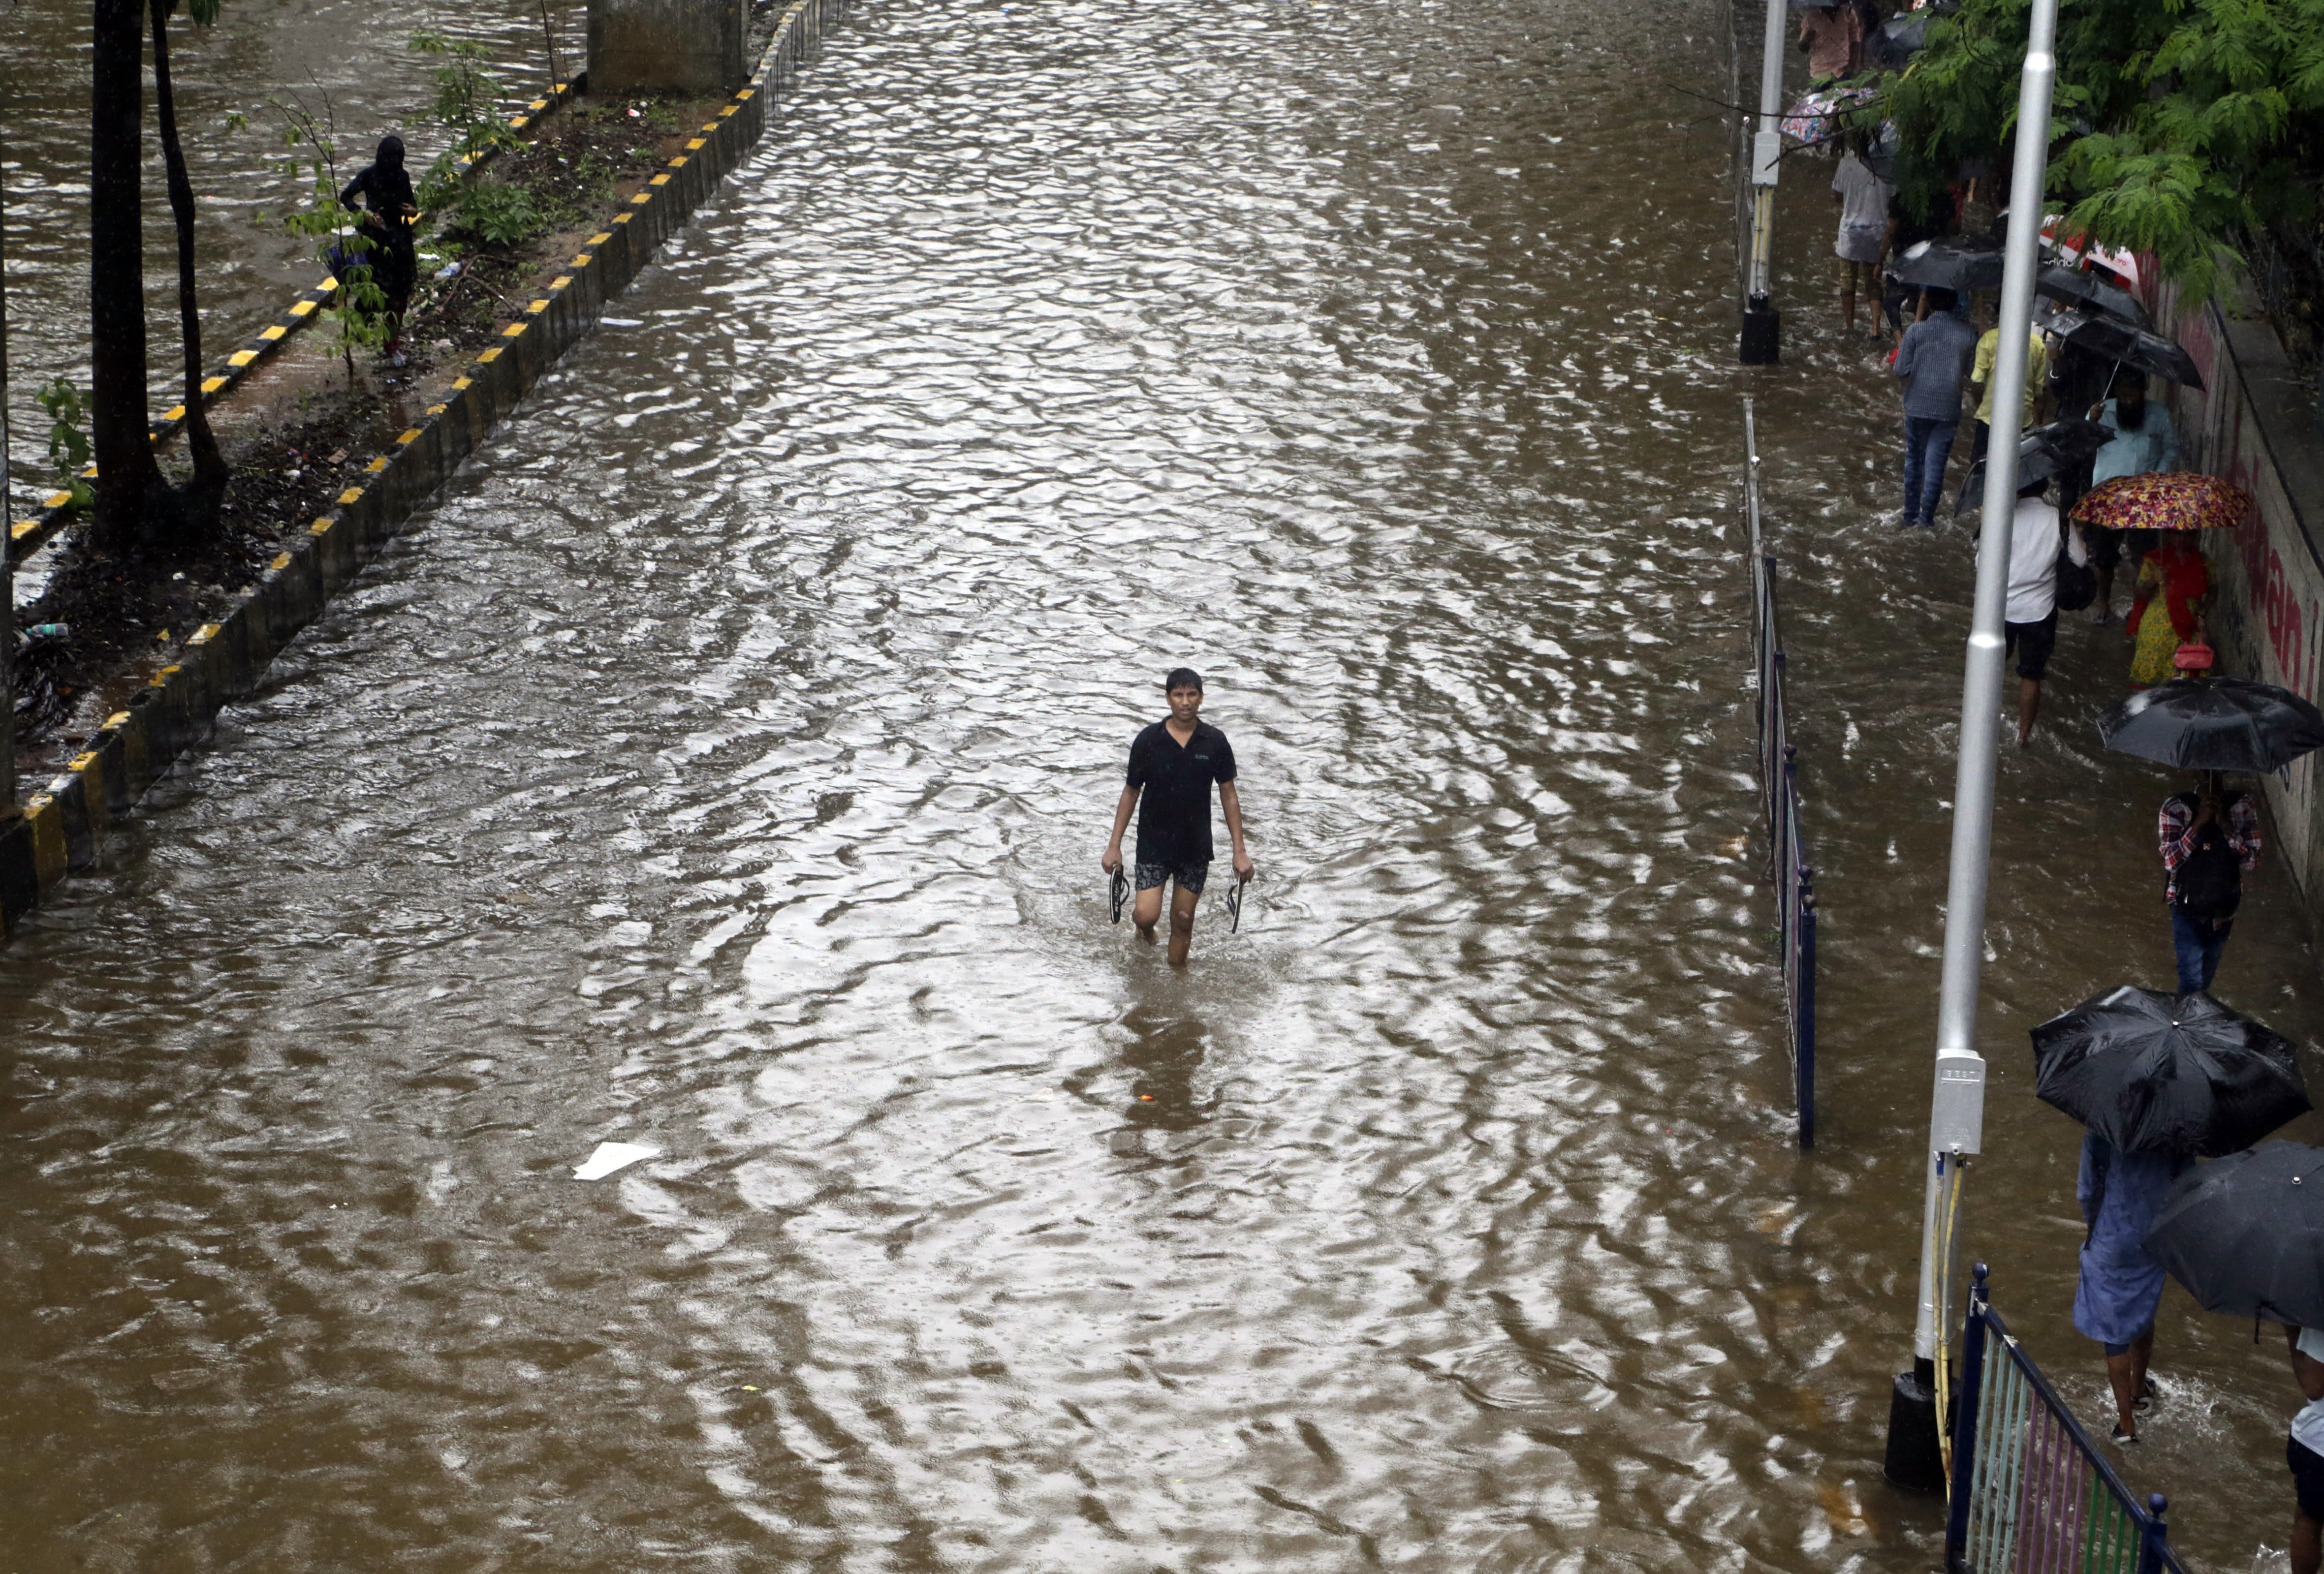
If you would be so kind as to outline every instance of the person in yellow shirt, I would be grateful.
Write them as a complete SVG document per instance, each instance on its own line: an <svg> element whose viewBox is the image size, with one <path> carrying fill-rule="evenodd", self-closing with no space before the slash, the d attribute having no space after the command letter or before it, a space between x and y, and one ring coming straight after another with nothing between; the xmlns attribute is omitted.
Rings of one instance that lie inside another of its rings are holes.
<svg viewBox="0 0 2324 1574"><path fill-rule="evenodd" d="M1972 462L1984 456L1987 451L1993 401L1992 380L1999 337L1998 328L1986 331L1978 341L1971 373L1971 388L1978 401L1976 412ZM2021 431L2038 425L2038 410L2044 384L2048 358L2045 337L2038 329L2030 331L2024 384L2024 411Z"/></svg>

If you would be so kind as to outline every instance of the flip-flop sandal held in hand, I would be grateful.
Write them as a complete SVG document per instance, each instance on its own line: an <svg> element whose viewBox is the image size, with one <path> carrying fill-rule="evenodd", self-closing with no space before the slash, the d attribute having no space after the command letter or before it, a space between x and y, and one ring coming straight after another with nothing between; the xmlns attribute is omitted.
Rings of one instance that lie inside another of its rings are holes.
<svg viewBox="0 0 2324 1574"><path fill-rule="evenodd" d="M1120 923L1130 894L1130 882L1127 872L1118 866L1111 873L1110 886L1111 923Z"/></svg>
<svg viewBox="0 0 2324 1574"><path fill-rule="evenodd" d="M1226 897L1226 907L1231 921L1230 933L1238 933L1243 897L1247 882L1239 880L1231 888Z"/></svg>

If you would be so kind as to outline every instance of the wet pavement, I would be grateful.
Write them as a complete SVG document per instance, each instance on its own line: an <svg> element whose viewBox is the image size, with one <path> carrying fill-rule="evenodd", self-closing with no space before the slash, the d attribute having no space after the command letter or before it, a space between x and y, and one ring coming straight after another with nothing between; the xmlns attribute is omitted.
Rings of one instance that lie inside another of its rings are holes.
<svg viewBox="0 0 2324 1574"><path fill-rule="evenodd" d="M863 10L725 196L562 366L486 453L0 959L7 1091L0 1354L20 1447L0 1468L0 1539L29 1568L1139 1569L1929 1569L1937 1513L1877 1481L1889 1375L1907 1356L1968 538L1890 529L1893 403L1869 355L1819 319L1829 201L1805 179L1786 188L1787 361L1772 373L1733 366L1725 133L1676 87L1718 91L1709 12L1457 0L1410 8L1250 3L1198 13L1091 4ZM2044 737L2005 759L1985 1026L1995 1085L1965 1228L2014 1323L2087 1416L2102 1413L2098 1362L2070 1328L2077 1129L2033 1100L2023 1027L2105 985L2170 977L2151 827L2159 776L2095 754L2086 719L2120 691L2119 635L2068 626ZM1736 498L1743 392L1759 394L1825 916L1821 1146L1794 1150L1749 756L1748 596ZM1259 875L1239 935L1207 905L1185 974L1107 923L1098 859L1127 741L1177 661L1199 666L1238 755ZM2282 1543L2282 1356L2170 1293L2157 1361L2167 1398L2131 1477L2173 1494L2178 1536L2208 1568ZM2280 873L2255 887L2219 992L2298 1036L2315 1021L2314 957ZM595 1184L569 1169L607 1138L665 1151Z"/></svg>

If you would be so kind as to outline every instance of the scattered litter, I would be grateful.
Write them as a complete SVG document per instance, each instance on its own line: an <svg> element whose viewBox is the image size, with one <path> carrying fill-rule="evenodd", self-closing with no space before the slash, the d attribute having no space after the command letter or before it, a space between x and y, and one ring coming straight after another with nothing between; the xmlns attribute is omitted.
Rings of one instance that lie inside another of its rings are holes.
<svg viewBox="0 0 2324 1574"><path fill-rule="evenodd" d="M636 327L644 326L642 319L633 319L608 317L599 318L601 326L618 327Z"/></svg>
<svg viewBox="0 0 2324 1574"><path fill-rule="evenodd" d="M71 625L65 623L36 623L27 626L23 631L25 638L33 640L48 638L69 638L71 632Z"/></svg>
<svg viewBox="0 0 2324 1574"><path fill-rule="evenodd" d="M640 1161L659 1155L661 1150L654 1146L605 1141L599 1145L587 1160L574 1170L576 1180L594 1180L603 1178Z"/></svg>
<svg viewBox="0 0 2324 1574"><path fill-rule="evenodd" d="M325 464L336 465L344 463L347 456L347 449L341 448L326 456Z"/></svg>
<svg viewBox="0 0 2324 1574"><path fill-rule="evenodd" d="M437 281L447 281L458 278L464 271L464 262L456 261L447 264L433 276Z"/></svg>

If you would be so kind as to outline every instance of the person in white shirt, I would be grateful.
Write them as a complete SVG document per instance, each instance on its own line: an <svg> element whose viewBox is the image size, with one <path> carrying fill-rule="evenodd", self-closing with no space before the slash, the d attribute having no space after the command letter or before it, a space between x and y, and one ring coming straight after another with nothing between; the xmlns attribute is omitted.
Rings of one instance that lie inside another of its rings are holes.
<svg viewBox="0 0 2324 1574"><path fill-rule="evenodd" d="M1880 295L1879 262L1887 228L1887 206L1895 188L1874 170L1865 157L1868 141L1861 131L1848 133L1848 152L1840 161L1831 186L1840 213L1835 245L1840 279L1844 332L1855 332L1858 284L1861 279L1867 300L1874 308L1873 338L1882 338L1877 321L1877 305Z"/></svg>
<svg viewBox="0 0 2324 1574"><path fill-rule="evenodd" d="M2057 560L2061 540L2058 510L2043 499L2049 482L2045 476L2020 485L2012 524L2007 598L2006 607L2006 650L2016 652L2021 687L2017 741L2022 748L2030 741L2039 710L2043 681L2056 642ZM2072 564L2088 566L2088 552L2079 527L2070 527L2064 539Z"/></svg>
<svg viewBox="0 0 2324 1574"><path fill-rule="evenodd" d="M2286 1455L2295 1488L2295 1512L2289 1552L2292 1574L2319 1574L2319 1561L2324 1561L2324 1330L2305 1330L2285 1325L2290 1360L2294 1379L2307 1403L2292 1421Z"/></svg>

